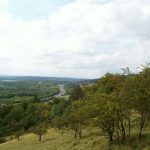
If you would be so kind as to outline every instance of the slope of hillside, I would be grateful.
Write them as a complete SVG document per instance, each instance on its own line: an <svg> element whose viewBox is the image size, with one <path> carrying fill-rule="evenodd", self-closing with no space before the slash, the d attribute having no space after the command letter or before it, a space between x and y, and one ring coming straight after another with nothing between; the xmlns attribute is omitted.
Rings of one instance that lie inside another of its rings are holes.
<svg viewBox="0 0 150 150"><path fill-rule="evenodd" d="M87 137L82 137L84 138L80 141L79 139L75 139L73 138L73 134L67 133L61 130L54 130L52 129L48 131L48 133L44 136L43 137L42 142L40 142L38 141L38 137L32 134L28 134L20 138L22 139L18 142L16 139L0 145L0 150L34 150L32 149L41 150L71 150L80 149L84 150L85 149L90 150L94 148L95 150L100 148L98 145L98 143L102 143L103 140L102 140L96 136L91 136L89 138L88 134ZM95 139L93 138L95 137Z"/></svg>
<svg viewBox="0 0 150 150"><path fill-rule="evenodd" d="M38 141L38 137L32 134L28 134L22 137L20 141L15 140L17 139L1 144L0 145L0 150L105 150L109 149L108 144L104 137L100 136L100 134L96 131L88 130L84 131L84 135L82 139L74 139L73 136L70 131L58 130L50 129L48 132L45 136L43 136L42 142L40 142ZM145 145L146 139L144 143L143 144L141 140L141 143L132 143L132 146L127 145L125 146L115 146L111 149L118 150L130 150L134 149L139 150L149 150L150 147L146 146Z"/></svg>

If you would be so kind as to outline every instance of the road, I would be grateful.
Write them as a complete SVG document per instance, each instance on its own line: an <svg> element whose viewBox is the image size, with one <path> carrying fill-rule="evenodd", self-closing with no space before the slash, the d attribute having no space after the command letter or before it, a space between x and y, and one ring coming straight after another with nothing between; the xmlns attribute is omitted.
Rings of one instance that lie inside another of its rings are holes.
<svg viewBox="0 0 150 150"><path fill-rule="evenodd" d="M60 97L64 96L66 92L64 86L64 84L60 84L58 85L60 93L52 97Z"/></svg>
<svg viewBox="0 0 150 150"><path fill-rule="evenodd" d="M66 85L62 84L58 84L59 92L59 94L49 97L45 98L42 98L41 101L48 101L52 99L53 98L57 98L61 97L65 95L66 91L64 87Z"/></svg>

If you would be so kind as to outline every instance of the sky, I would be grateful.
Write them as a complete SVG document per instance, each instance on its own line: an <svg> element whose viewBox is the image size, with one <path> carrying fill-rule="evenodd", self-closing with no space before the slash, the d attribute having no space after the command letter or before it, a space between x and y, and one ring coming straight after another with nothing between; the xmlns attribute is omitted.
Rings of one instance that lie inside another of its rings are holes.
<svg viewBox="0 0 150 150"><path fill-rule="evenodd" d="M98 78L108 72L115 73L120 72L122 68L130 67L133 71L137 71L137 67L150 61L150 0L0 0L0 75L15 75L48 76L64 77L85 78Z"/></svg>

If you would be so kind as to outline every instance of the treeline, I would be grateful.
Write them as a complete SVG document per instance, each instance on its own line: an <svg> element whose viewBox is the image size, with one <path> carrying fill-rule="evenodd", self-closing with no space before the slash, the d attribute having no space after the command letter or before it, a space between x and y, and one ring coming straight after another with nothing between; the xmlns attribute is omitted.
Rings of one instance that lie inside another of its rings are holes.
<svg viewBox="0 0 150 150"><path fill-rule="evenodd" d="M148 134L150 128L149 123L150 125L150 69L148 66L141 69L143 70L138 73L134 74L128 69L130 68L123 69L123 74L107 74L100 79L97 83L91 86L84 87L80 87L76 88L76 89L72 95L72 104L67 109L61 117L54 118L52 123L55 127L60 128L66 128L70 129L74 131L74 137L82 137L82 130L90 125L94 127L98 128L104 133L105 137L109 139L110 144L115 143L119 144L123 144L127 141L130 141L130 139L136 132L137 138L142 139L142 134L144 127Z"/></svg>
<svg viewBox="0 0 150 150"><path fill-rule="evenodd" d="M59 93L58 84L52 81L33 81L35 80L31 81L26 80L22 81L4 81L0 80L0 99L9 99L14 98L14 100L16 96L21 97L33 96L36 95L42 98L52 96L58 93Z"/></svg>

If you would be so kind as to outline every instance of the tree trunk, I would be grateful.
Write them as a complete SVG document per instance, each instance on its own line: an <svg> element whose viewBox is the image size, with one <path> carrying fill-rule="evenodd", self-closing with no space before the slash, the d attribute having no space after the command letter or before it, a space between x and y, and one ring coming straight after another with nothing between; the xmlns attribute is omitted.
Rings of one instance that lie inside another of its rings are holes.
<svg viewBox="0 0 150 150"><path fill-rule="evenodd" d="M113 141L113 134L111 133L109 133L109 142L112 143Z"/></svg>
<svg viewBox="0 0 150 150"><path fill-rule="evenodd" d="M144 127L144 117L142 112L141 118L140 129L139 135L139 139L141 139L142 135L142 131Z"/></svg>
<svg viewBox="0 0 150 150"><path fill-rule="evenodd" d="M39 141L43 140L42 139L42 136L40 134L39 136Z"/></svg>
<svg viewBox="0 0 150 150"><path fill-rule="evenodd" d="M129 116L128 121L128 135L130 139L131 131L131 121Z"/></svg>
<svg viewBox="0 0 150 150"><path fill-rule="evenodd" d="M79 132L79 136L81 140L82 137L82 130L80 129Z"/></svg>
<svg viewBox="0 0 150 150"><path fill-rule="evenodd" d="M74 134L74 138L78 137L77 136L77 132L75 130Z"/></svg>
<svg viewBox="0 0 150 150"><path fill-rule="evenodd" d="M122 120L121 124L122 136L122 143L124 143L126 136L124 125Z"/></svg>
<svg viewBox="0 0 150 150"><path fill-rule="evenodd" d="M111 133L109 133L109 149L111 150L112 148L113 136L113 134Z"/></svg>
<svg viewBox="0 0 150 150"><path fill-rule="evenodd" d="M117 130L116 133L116 139L118 143L120 141L120 137L119 130Z"/></svg>
<svg viewBox="0 0 150 150"><path fill-rule="evenodd" d="M142 130L144 126L144 123L142 123L140 128L139 139L141 139L142 135Z"/></svg>

